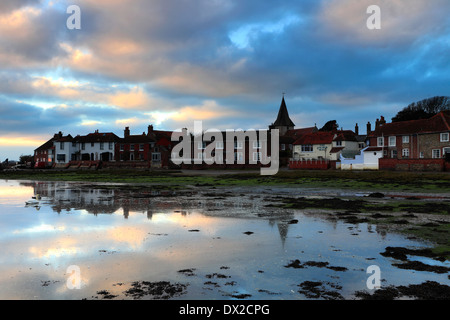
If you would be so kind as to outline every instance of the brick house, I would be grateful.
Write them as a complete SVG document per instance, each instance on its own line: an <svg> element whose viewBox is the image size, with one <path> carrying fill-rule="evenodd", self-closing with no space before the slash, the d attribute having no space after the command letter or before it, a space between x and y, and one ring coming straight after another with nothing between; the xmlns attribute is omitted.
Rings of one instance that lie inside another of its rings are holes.
<svg viewBox="0 0 450 320"><path fill-rule="evenodd" d="M383 158L398 159L435 159L444 158L446 153L450 153L450 112L441 112L431 118L399 122L385 123L383 116L376 124L375 130L369 133L370 145L374 147L378 147L383 149Z"/></svg>
<svg viewBox="0 0 450 320"><path fill-rule="evenodd" d="M55 160L54 156L55 154L55 150L54 141L63 137L62 132L59 132L46 142L45 143L34 150L34 167L37 168L48 168L52 166Z"/></svg>
<svg viewBox="0 0 450 320"><path fill-rule="evenodd" d="M116 143L114 160L117 162L141 162L147 167L161 167L166 168L169 166L170 158L170 153L173 146L171 139L171 132L169 131L154 130L153 126L149 124L147 133L144 132L139 135L131 135L129 127L124 128L124 137L119 139L117 145Z"/></svg>
<svg viewBox="0 0 450 320"><path fill-rule="evenodd" d="M443 170L445 167L444 159L450 160L450 112L443 111L428 119L424 119L389 123L386 123L383 117L376 121L375 130L368 135L370 146L374 148L381 148L383 156L380 160L380 169L423 170Z"/></svg>

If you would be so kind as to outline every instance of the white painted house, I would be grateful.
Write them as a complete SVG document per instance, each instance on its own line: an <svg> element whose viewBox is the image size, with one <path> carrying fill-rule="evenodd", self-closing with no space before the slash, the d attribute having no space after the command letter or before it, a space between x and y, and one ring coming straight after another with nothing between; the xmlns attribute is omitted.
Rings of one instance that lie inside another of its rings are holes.
<svg viewBox="0 0 450 320"><path fill-rule="evenodd" d="M58 139L53 142L55 149L55 164L66 164L72 161L114 161L114 156L115 144L119 141L119 137L112 133L99 133L98 130L85 136L77 136L74 138L70 135L64 136Z"/></svg>
<svg viewBox="0 0 450 320"><path fill-rule="evenodd" d="M355 133L351 131L334 130L336 131L319 131L303 135L293 143L293 160L308 160L321 159L325 160L338 161L341 155L348 157L352 157L361 151L361 144L357 141Z"/></svg>
<svg viewBox="0 0 450 320"><path fill-rule="evenodd" d="M77 148L76 143L73 137L69 134L53 141L54 148L55 150L55 154L54 163L59 164L65 164L71 161L72 157L72 155L76 152Z"/></svg>

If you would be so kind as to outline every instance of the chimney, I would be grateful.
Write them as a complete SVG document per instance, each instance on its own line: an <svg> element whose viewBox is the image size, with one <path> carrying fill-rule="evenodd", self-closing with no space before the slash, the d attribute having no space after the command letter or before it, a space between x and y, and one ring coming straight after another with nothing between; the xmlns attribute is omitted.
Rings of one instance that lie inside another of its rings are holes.
<svg viewBox="0 0 450 320"><path fill-rule="evenodd" d="M355 128L355 135L359 135L359 130L358 123L356 123Z"/></svg>
<svg viewBox="0 0 450 320"><path fill-rule="evenodd" d="M377 117L375 124L375 129L379 129L378 128L380 124L380 121Z"/></svg>
<svg viewBox="0 0 450 320"><path fill-rule="evenodd" d="M384 116L381 116L379 125L381 126L385 124L386 122Z"/></svg>
<svg viewBox="0 0 450 320"><path fill-rule="evenodd" d="M125 138L129 136L130 134L130 132L129 127L125 127L124 134L124 136Z"/></svg>
<svg viewBox="0 0 450 320"><path fill-rule="evenodd" d="M148 128L148 135L151 135L149 134L153 132L153 125L149 125Z"/></svg>
<svg viewBox="0 0 450 320"><path fill-rule="evenodd" d="M372 129L371 131L371 124L369 121L367 124L367 135L371 133Z"/></svg>

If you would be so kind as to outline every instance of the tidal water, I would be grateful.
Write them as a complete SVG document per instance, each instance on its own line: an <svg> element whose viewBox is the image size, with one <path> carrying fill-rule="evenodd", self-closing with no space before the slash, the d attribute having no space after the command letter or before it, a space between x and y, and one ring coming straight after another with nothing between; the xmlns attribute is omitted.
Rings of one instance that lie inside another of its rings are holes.
<svg viewBox="0 0 450 320"><path fill-rule="evenodd" d="M369 290L367 286L367 267L377 265L381 272L381 286L418 284L429 280L450 285L449 275L400 269L391 264L398 261L380 255L387 246L415 248L428 247L427 243L410 240L404 236L377 231L376 226L365 223L352 224L341 221L330 221L307 212L269 207L264 199L275 194L268 192L227 189L218 194L208 190L204 192L168 191L80 183L0 180L0 299L134 299L127 290L138 282L164 282L183 285L183 291L164 296L145 295L140 298L202 299L311 299L301 290L300 284L309 281L321 282L321 289L337 292L346 299L353 299L356 291ZM286 268L294 259L307 264L302 268Z"/></svg>

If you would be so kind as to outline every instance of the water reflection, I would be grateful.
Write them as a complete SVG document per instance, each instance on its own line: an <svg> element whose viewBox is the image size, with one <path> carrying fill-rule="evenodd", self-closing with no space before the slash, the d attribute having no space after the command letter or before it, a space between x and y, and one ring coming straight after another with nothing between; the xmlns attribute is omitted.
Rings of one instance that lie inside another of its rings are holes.
<svg viewBox="0 0 450 320"><path fill-rule="evenodd" d="M142 280L190 283L187 299L223 298L234 292L250 292L255 299L298 299L305 298L298 291L298 284L306 280L329 282L343 287L344 295L365 288L367 266L373 264L380 265L387 283L397 283L414 278L419 282L429 278L447 282L445 275L425 275L392 267L391 261L378 254L388 246L424 245L400 236L389 234L368 223L350 224L340 220L328 221L296 210L289 211L268 205L266 198L275 195L253 192L206 190L175 191L136 186L101 185L64 182L0 182L0 210L3 214L0 226L0 261L0 298L7 298L76 299L92 297L98 291L104 289L120 294L126 289L116 284ZM83 281L82 290L68 290L65 284L67 279L66 268L71 265L81 266ZM284 267L294 260L329 262L330 266L346 267L346 272L314 267L295 269ZM207 287L208 276L215 273L227 274L221 288ZM9 207L8 188L19 195L13 200L21 206ZM191 268L195 269L196 276L188 277L177 271ZM33 197L40 201L35 207L25 207L25 202ZM235 282L234 286L226 286L225 282ZM277 296L268 296L268 292L276 292Z"/></svg>
<svg viewBox="0 0 450 320"><path fill-rule="evenodd" d="M282 220L278 215L271 216L264 207L260 197L252 195L247 199L218 195L210 193L200 194L196 191L183 191L159 190L149 187L130 188L126 186L114 185L97 185L68 182L52 182L32 181L28 182L20 182L20 186L33 188L33 196L26 203L25 207L32 207L39 211L44 206L49 207L55 212L68 214L81 211L95 215L110 215L122 212L124 218L128 219L131 213L144 213L150 221L156 213L171 213L179 215L171 215L172 219L181 220L175 217L185 217L194 212L200 212L204 215L220 215L224 216L231 215L235 218L253 218L264 213L270 226L276 226L283 246L288 233L289 221L293 219L293 214L283 212ZM194 222L191 217L191 224L199 224Z"/></svg>

